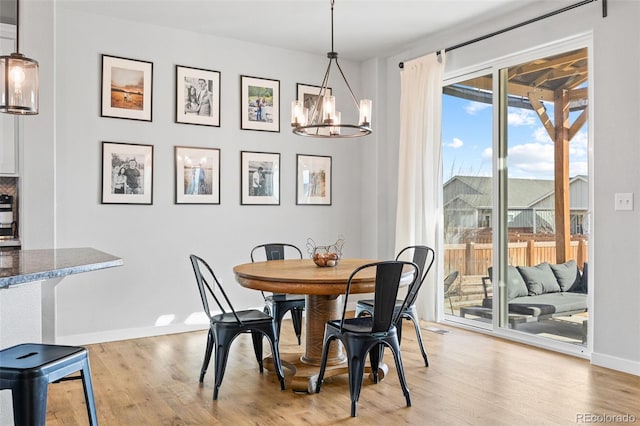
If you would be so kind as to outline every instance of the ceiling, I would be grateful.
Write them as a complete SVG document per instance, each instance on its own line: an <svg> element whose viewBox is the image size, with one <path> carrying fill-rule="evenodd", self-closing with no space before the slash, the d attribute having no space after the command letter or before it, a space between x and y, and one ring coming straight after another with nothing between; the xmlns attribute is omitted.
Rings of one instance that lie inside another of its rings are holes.
<svg viewBox="0 0 640 426"><path fill-rule="evenodd" d="M288 0L282 1L252 0L57 0L58 6L83 12L142 22L289 49L319 54L324 54L331 50L331 23L330 0ZM415 41L456 25L468 24L506 13L543 0L336 0L334 10L334 47L343 59L360 60L396 53ZM575 0L548 0L550 11L574 2Z"/></svg>

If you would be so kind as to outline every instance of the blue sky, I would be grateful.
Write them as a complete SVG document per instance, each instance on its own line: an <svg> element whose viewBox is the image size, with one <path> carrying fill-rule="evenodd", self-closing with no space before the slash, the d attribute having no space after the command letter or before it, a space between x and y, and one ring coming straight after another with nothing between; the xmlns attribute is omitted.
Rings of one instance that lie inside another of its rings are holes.
<svg viewBox="0 0 640 426"><path fill-rule="evenodd" d="M443 99L442 151L443 157L443 182L455 175L490 176L492 172L492 105L445 95ZM534 111L516 108L510 108L508 112L508 138L509 142L508 155L509 178L521 178L553 179L554 161L553 144L541 122ZM570 142L570 177L580 174L588 175L587 158L587 124L584 124L580 131ZM553 104L545 104L549 116L553 119ZM569 121L573 122L577 114L571 114Z"/></svg>

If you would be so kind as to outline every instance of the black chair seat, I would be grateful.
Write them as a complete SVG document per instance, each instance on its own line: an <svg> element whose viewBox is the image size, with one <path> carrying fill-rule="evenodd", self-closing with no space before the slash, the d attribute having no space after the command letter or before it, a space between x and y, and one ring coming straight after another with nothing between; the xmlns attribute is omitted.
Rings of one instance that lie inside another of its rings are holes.
<svg viewBox="0 0 640 426"><path fill-rule="evenodd" d="M90 425L97 425L97 418L87 349L82 347L28 343L14 346L0 351L0 390L10 389L12 393L14 420L15 425L25 426L36 425L40 426L45 424L48 388L48 384L64 379L69 380L82 379L84 393ZM80 376L67 378L71 373L80 372Z"/></svg>
<svg viewBox="0 0 640 426"><path fill-rule="evenodd" d="M294 302L305 301L305 296L296 294L285 294L275 293L271 295L265 297L267 301L272 301L280 303L285 302Z"/></svg>
<svg viewBox="0 0 640 426"><path fill-rule="evenodd" d="M355 333L366 334L373 333L373 322L371 317L361 317L355 318L345 319L342 328L343 333L348 333L346 332ZM334 320L327 322L327 327L332 327L339 330L340 328L340 320ZM385 331L380 334L384 334L388 332Z"/></svg>
<svg viewBox="0 0 640 426"><path fill-rule="evenodd" d="M237 324L238 319L244 323L250 323L263 321L271 321L274 319L270 316L261 311L253 309L253 310L236 311L235 314L231 312L228 312L220 314L212 315L212 321L219 322L227 322Z"/></svg>

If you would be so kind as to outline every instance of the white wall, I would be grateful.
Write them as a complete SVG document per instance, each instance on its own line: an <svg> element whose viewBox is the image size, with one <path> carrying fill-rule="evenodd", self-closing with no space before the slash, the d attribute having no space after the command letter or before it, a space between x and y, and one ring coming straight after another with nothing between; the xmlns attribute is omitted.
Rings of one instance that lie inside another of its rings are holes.
<svg viewBox="0 0 640 426"><path fill-rule="evenodd" d="M55 106L43 101L39 118L25 122L23 173L25 208L30 210L24 221L24 248L90 246L124 258L123 267L65 278L57 288L58 342L83 343L187 330L194 326L185 323L193 313L202 311L188 257L192 252L207 258L239 308L262 306L260 293L242 288L233 280L232 265L249 261L249 250L256 244L271 241L288 241L304 249L308 236L321 244L333 243L339 234L345 236L345 256L374 257L377 249L362 244L360 153L365 145L376 142L372 137L339 141L297 137L290 132L289 119L290 101L296 97L296 83L319 84L327 64L324 57L117 20L53 7L40 20L55 28L53 48L40 56L45 98L55 88ZM104 205L100 203L102 141L154 144L153 205ZM153 62L153 122L146 122L100 117L101 53ZM221 205L174 205L174 145L221 148ZM174 123L175 64L221 71L221 128ZM281 204L277 206L240 206L240 154L241 150L281 153ZM280 80L281 120L279 133L240 130L240 74ZM296 153L333 156L332 206L295 206L296 157ZM352 76L354 89L358 91L359 66L342 59L341 64L347 76ZM347 112L351 99L340 95L340 81L332 82L341 110ZM36 237L30 230L38 228L41 220L54 239ZM166 327L155 327L157 319L169 315L172 319ZM36 121L55 116L55 123L36 126ZM24 43L25 52L43 53ZM47 137L29 136L37 130ZM42 154L34 151L42 144ZM55 198L55 211L49 204ZM25 30L39 26L31 23Z"/></svg>
<svg viewBox="0 0 640 426"><path fill-rule="evenodd" d="M590 102L593 109L590 131L594 134L590 179L594 184L590 266L592 272L590 290L593 302L588 326L593 328L592 363L640 375L640 287L638 283L637 263L640 256L640 207L631 212L614 211L614 192L631 192L640 195L640 149L638 145L638 127L640 112L637 97L640 89L637 77L640 71L639 51L640 37L640 3L632 1L614 0L608 2L608 18L602 19L601 3L597 2L493 38L450 52L447 57L447 73L499 58L505 55L588 32L593 32L593 50L590 54L594 64L593 71L589 78L594 95ZM398 63L501 29L557 8L552 2L540 2L535 6L504 17L497 17L489 23L476 23L467 28L459 28L416 43L405 51L387 59L387 80L379 83L387 88L388 135L399 134L398 102L400 85ZM385 192L391 193L397 183L390 179ZM425 316L433 317L436 308L429 305ZM393 223L380 222L380 230Z"/></svg>
<svg viewBox="0 0 640 426"><path fill-rule="evenodd" d="M23 25L22 51L40 59L43 87L40 116L24 119L24 138L21 149L24 240L24 248L90 246L124 257L126 267L66 278L58 287L59 335L63 341L79 343L186 329L185 318L200 309L186 255L194 251L209 259L242 307L259 305L259 296L234 284L231 265L248 260L248 251L254 244L269 240L288 240L303 247L307 237L330 242L339 233L345 234L347 255L389 257L394 239L399 89L399 62L514 24L553 8L553 2L541 2L530 9L486 23L453 30L412 45L398 55L357 64L341 61L358 96L374 98L375 134L360 141L324 142L293 137L288 130L288 101L295 96L295 82L317 84L327 60L323 57L79 14L53 7L51 0L26 2L22 12L29 25ZM589 322L594 331L592 363L640 374L640 287L637 283L640 233L638 208L632 212L613 211L614 192L640 192L640 154L637 141L640 108L637 104L640 36L640 4L632 1L611 0L608 19L601 19L600 1L475 45L448 56L447 71L495 58L516 50L593 30L593 136L592 171L595 193L593 198L591 288L594 300ZM101 140L151 144L155 145L154 204L150 206L107 206L99 203ZM154 61L153 123L99 117L100 57L101 53ZM213 146L222 149L222 204L218 206L173 205L173 145ZM222 125L219 129L173 124L174 64L214 69L222 72ZM282 199L279 207L239 206L239 153L240 149L282 153ZM281 133L239 131L239 74L278 78L281 83ZM333 207L294 206L295 153L333 155ZM154 327L155 321L163 314L176 315L172 327Z"/></svg>

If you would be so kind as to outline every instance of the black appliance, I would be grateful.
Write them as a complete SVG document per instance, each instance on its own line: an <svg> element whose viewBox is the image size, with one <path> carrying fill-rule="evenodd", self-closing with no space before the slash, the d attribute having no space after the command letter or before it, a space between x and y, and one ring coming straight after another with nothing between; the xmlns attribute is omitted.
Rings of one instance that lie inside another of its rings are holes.
<svg viewBox="0 0 640 426"><path fill-rule="evenodd" d="M0 240L9 239L15 238L15 234L16 226L13 216L13 196L5 194L0 194Z"/></svg>

